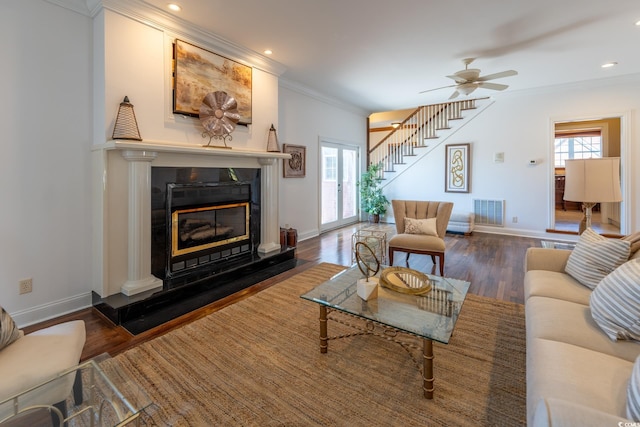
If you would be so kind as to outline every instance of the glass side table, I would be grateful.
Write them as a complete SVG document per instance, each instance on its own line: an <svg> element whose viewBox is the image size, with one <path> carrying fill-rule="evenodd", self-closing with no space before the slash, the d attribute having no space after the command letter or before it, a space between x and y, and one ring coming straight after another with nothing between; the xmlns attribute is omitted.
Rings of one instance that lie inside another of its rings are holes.
<svg viewBox="0 0 640 427"><path fill-rule="evenodd" d="M387 245L386 232L375 229L369 229L365 228L354 232L352 236L351 259L352 264L356 262L355 253L355 247L358 242L364 243L371 248L373 252L381 264L386 264Z"/></svg>
<svg viewBox="0 0 640 427"><path fill-rule="evenodd" d="M576 244L575 242L562 242L554 241L542 240L540 245L544 248L561 249L572 250L575 248Z"/></svg>
<svg viewBox="0 0 640 427"><path fill-rule="evenodd" d="M142 411L152 405L150 398L133 380L115 372L108 375L101 369L100 363L111 356L103 354L55 376L47 381L0 402L0 413L10 414L0 421L0 426L49 425L60 426L120 426L129 424L140 425ZM82 379L81 398L75 394L79 389L75 386L67 400L67 417L61 421L62 413L55 405L39 404L37 397L66 380L70 376Z"/></svg>

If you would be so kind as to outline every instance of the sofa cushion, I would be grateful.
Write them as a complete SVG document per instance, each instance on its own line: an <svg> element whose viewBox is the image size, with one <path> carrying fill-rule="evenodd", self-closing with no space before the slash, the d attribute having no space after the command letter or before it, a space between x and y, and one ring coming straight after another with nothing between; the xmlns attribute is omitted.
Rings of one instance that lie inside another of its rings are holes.
<svg viewBox="0 0 640 427"><path fill-rule="evenodd" d="M600 411L594 409L579 403L569 402L563 399L553 398L544 398L539 401L534 416L535 424L529 424L528 427L547 427L570 426L590 427L615 426L623 426L628 425L629 419Z"/></svg>
<svg viewBox="0 0 640 427"><path fill-rule="evenodd" d="M18 329L14 321L10 315L0 305L0 350L12 343L18 339L23 335L22 331Z"/></svg>
<svg viewBox="0 0 640 427"><path fill-rule="evenodd" d="M404 217L405 225L405 234L419 234L424 235L437 236L437 220L434 216L433 218L419 219Z"/></svg>
<svg viewBox="0 0 640 427"><path fill-rule="evenodd" d="M595 321L612 340L640 340L640 259L634 259L625 263L603 279L592 293L590 301L591 312Z"/></svg>
<svg viewBox="0 0 640 427"><path fill-rule="evenodd" d="M574 302L588 306L592 291L567 274L553 271L541 270L530 270L525 274L524 283L524 294L526 302L532 296L544 296Z"/></svg>
<svg viewBox="0 0 640 427"><path fill-rule="evenodd" d="M526 376L528 425L538 425L533 416L540 399L557 398L576 403L620 417L626 417L627 384L630 377L634 363L623 359L577 346L561 342L537 338L527 338L527 371Z"/></svg>
<svg viewBox="0 0 640 427"><path fill-rule="evenodd" d="M585 305L546 297L530 297L525 306L527 335L533 338L539 338L563 342L621 358L633 363L640 353L640 343L633 341L626 341L614 342L606 335L593 319L589 307Z"/></svg>
<svg viewBox="0 0 640 427"><path fill-rule="evenodd" d="M603 278L614 270L619 266L628 260L630 251L630 242L620 239L612 239L606 238L598 234L590 228L587 228L581 235L567 262L566 268L566 272L587 287L594 289Z"/></svg>
<svg viewBox="0 0 640 427"><path fill-rule="evenodd" d="M627 417L636 421L640 421L640 357L638 357L635 362L633 369L631 378L630 378L627 390Z"/></svg>

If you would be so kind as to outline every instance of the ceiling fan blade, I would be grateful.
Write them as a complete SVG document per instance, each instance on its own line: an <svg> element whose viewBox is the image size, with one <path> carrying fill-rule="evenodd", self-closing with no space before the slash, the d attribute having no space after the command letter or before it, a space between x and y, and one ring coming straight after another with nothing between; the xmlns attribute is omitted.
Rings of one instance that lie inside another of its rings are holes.
<svg viewBox="0 0 640 427"><path fill-rule="evenodd" d="M517 71L513 70L508 70L506 71L500 72L484 76L479 77L476 81L482 82L499 78L507 77L517 75Z"/></svg>
<svg viewBox="0 0 640 427"><path fill-rule="evenodd" d="M466 83L467 81L468 80L457 75L448 75L445 77L452 79L458 83Z"/></svg>
<svg viewBox="0 0 640 427"><path fill-rule="evenodd" d="M453 84L455 85L451 85L437 88L433 89L431 89L419 92L419 94L425 93L442 89L447 88L449 88L457 86L457 85Z"/></svg>
<svg viewBox="0 0 640 427"><path fill-rule="evenodd" d="M449 100L457 98L459 96L459 92L457 90L448 98Z"/></svg>
<svg viewBox="0 0 640 427"><path fill-rule="evenodd" d="M478 85L483 88L488 89L494 90L501 91L509 87L507 86L509 85L495 83L483 82L478 82Z"/></svg>

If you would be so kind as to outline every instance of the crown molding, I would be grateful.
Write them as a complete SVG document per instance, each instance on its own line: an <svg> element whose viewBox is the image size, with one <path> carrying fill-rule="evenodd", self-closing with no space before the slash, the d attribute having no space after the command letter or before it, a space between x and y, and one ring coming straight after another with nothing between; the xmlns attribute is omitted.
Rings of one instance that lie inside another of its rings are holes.
<svg viewBox="0 0 640 427"><path fill-rule="evenodd" d="M574 90L584 90L615 85L637 85L640 80L640 73L632 73L617 76L605 77L597 79L590 79L544 86L522 89L509 90L501 93L497 93L493 95L497 97L508 96L512 94L516 96L551 93L557 93L561 91Z"/></svg>
<svg viewBox="0 0 640 427"><path fill-rule="evenodd" d="M340 100L325 95L299 83L294 81L282 78L279 78L278 82L280 87L286 88L325 103L354 113L365 117L369 116L372 112L344 102Z"/></svg>
<svg viewBox="0 0 640 427"><path fill-rule="evenodd" d="M221 55L274 75L279 76L286 71L286 67L282 64L254 51L225 39L174 15L140 0L45 0L49 2L93 18L103 9L109 10L182 39L212 50Z"/></svg>
<svg viewBox="0 0 640 427"><path fill-rule="evenodd" d="M95 3L97 0L45 0L45 1L73 11L81 14L87 16L92 16L91 12L91 8L90 4Z"/></svg>

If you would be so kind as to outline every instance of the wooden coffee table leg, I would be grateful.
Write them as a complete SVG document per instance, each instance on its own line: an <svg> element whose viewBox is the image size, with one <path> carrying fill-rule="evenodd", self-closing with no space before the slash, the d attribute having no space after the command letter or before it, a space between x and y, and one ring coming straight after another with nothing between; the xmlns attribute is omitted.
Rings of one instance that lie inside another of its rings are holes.
<svg viewBox="0 0 640 427"><path fill-rule="evenodd" d="M424 397L428 399L433 399L434 384L433 367L433 342L429 339L423 338L423 383Z"/></svg>
<svg viewBox="0 0 640 427"><path fill-rule="evenodd" d="M328 348L327 325L327 307L323 305L320 305L320 313L319 317L320 327L320 349L321 353L327 353Z"/></svg>

